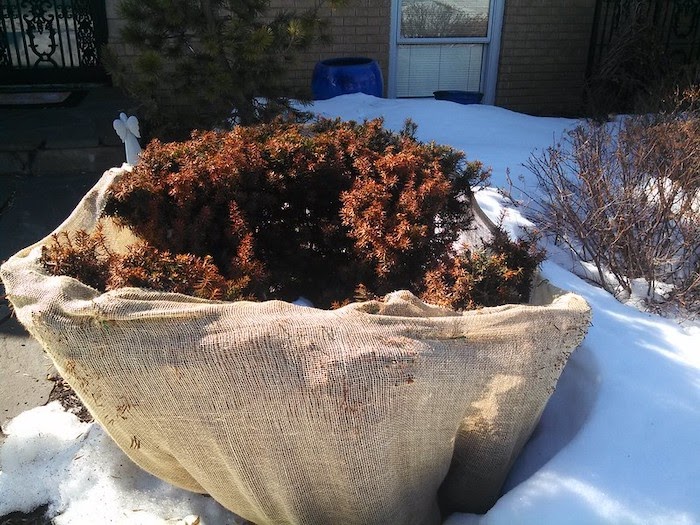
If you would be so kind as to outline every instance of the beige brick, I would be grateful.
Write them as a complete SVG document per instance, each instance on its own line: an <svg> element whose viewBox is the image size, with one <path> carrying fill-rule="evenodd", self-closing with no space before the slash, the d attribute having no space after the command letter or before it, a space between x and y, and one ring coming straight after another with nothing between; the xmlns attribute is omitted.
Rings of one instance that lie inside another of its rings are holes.
<svg viewBox="0 0 700 525"><path fill-rule="evenodd" d="M595 0L507 0L501 46L501 52L496 102L512 109L531 112L550 113L555 109L566 113L577 112L581 104L581 95Z"/></svg>

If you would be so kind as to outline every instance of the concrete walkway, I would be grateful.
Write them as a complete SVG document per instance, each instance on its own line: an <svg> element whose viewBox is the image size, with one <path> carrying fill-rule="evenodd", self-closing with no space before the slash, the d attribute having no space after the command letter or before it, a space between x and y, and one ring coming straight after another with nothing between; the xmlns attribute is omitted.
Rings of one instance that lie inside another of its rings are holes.
<svg viewBox="0 0 700 525"><path fill-rule="evenodd" d="M92 172L56 173L52 175L0 175L0 263L21 249L34 243L50 233L64 220L87 191L110 165L104 165ZM53 373L53 365L39 344L24 329L12 315L4 296L4 289L0 283L0 426L5 425L8 420L26 410L46 403L54 384L47 376Z"/></svg>
<svg viewBox="0 0 700 525"><path fill-rule="evenodd" d="M100 177L102 172L80 174L72 173L49 176L0 175L0 248L0 263L21 249L34 243L49 234L65 219L82 197ZM23 411L46 403L54 383L48 380L48 375L54 372L52 364L37 341L30 336L12 315L4 295L4 289L0 283L0 426Z"/></svg>
<svg viewBox="0 0 700 525"><path fill-rule="evenodd" d="M68 215L86 192L108 168L121 165L124 160L124 147L111 126L121 110L132 114L133 103L114 88L98 86L74 98L70 104L59 106L44 106L0 107L0 263L21 249L36 242L53 231ZM40 346L12 316L0 282L0 426L23 411L43 404L47 401L54 384L46 378L53 373L53 365Z"/></svg>

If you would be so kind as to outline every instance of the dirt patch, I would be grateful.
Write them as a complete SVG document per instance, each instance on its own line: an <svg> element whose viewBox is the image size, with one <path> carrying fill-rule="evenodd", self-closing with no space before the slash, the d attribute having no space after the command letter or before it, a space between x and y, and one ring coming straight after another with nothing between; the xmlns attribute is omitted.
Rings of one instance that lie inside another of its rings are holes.
<svg viewBox="0 0 700 525"><path fill-rule="evenodd" d="M4 516L0 516L0 525L51 525L52 521L45 515L48 509L48 505L43 505L28 513L18 512L13 512Z"/></svg>
<svg viewBox="0 0 700 525"><path fill-rule="evenodd" d="M59 401L63 408L68 412L72 413L77 416L80 421L85 422L92 422L93 418L78 396L66 381L60 375L56 374L48 378L54 382L54 386L49 396L49 402L55 401ZM4 523L0 522L0 525L5 525Z"/></svg>

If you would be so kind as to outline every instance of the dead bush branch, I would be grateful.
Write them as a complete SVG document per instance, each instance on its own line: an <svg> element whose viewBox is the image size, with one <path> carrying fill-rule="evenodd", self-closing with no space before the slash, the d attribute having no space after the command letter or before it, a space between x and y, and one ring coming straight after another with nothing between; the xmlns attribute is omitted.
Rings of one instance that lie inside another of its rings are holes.
<svg viewBox="0 0 700 525"><path fill-rule="evenodd" d="M594 265L601 284L612 293L632 294L632 280L642 278L647 282L649 296L661 291L660 283L672 286L674 298L692 303L700 287L700 112L680 102L677 110L666 113L625 117L613 123L602 124L587 122L570 131L562 142L529 159L526 166L535 176L539 186L539 192L531 209L539 226L559 244L567 246L583 261Z"/></svg>

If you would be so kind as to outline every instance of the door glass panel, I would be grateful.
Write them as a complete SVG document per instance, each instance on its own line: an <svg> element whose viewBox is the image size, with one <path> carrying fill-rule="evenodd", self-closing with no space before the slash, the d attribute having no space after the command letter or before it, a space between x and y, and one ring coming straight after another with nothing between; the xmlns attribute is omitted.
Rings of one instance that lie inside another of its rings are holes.
<svg viewBox="0 0 700 525"><path fill-rule="evenodd" d="M444 38L467 37L487 37L489 6L489 0L401 0L401 11L400 33L403 38Z"/></svg>
<svg viewBox="0 0 700 525"><path fill-rule="evenodd" d="M398 45L397 56L397 70L396 97L419 97L432 96L434 91L441 90L456 90L479 91L481 76L482 57L484 48L483 44L438 44L434 45Z"/></svg>

